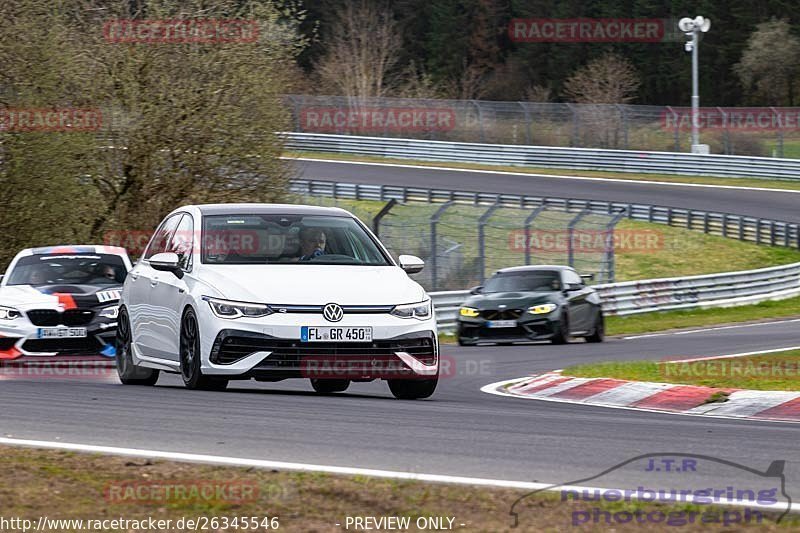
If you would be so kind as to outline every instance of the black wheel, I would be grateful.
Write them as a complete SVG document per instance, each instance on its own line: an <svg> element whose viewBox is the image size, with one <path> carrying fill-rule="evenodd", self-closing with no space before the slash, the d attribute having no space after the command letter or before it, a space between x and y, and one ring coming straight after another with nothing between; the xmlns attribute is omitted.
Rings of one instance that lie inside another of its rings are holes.
<svg viewBox="0 0 800 533"><path fill-rule="evenodd" d="M601 311L598 311L595 321L593 332L591 335L585 337L587 342L596 343L603 342L605 333L604 328L604 318Z"/></svg>
<svg viewBox="0 0 800 533"><path fill-rule="evenodd" d="M554 335L551 339L552 344L564 344L568 343L569 337L569 319L567 314L563 314L560 319L559 323L556 327L556 331Z"/></svg>
<svg viewBox="0 0 800 533"><path fill-rule="evenodd" d="M203 376L201 370L201 357L200 338L196 316L192 309L188 309L185 313L181 322L180 343L180 362L181 374L186 388L194 390L212 390L221 391L227 388L228 380Z"/></svg>
<svg viewBox="0 0 800 533"><path fill-rule="evenodd" d="M391 392L398 399L407 400L429 398L434 392L438 383L438 377L433 379L396 379L388 380L388 384Z"/></svg>
<svg viewBox="0 0 800 533"><path fill-rule="evenodd" d="M119 378L122 383L126 385L133 385L154 386L159 377L159 371L157 370L135 366L132 361L131 346L132 338L130 321L126 309L122 308L119 312L116 336L116 365Z"/></svg>
<svg viewBox="0 0 800 533"><path fill-rule="evenodd" d="M321 379L311 378L310 381L313 388L317 393L326 394L345 391L350 386L350 380L344 379Z"/></svg>

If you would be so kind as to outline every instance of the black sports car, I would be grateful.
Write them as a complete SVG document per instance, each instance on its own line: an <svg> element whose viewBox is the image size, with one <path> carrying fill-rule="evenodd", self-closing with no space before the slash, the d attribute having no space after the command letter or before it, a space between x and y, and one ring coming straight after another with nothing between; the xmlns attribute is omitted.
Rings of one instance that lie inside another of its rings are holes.
<svg viewBox="0 0 800 533"><path fill-rule="evenodd" d="M480 342L507 343L518 341L530 341L549 340L555 344L566 343L570 337L583 337L589 342L602 342L604 337L604 322L599 297L593 289L585 285L583 278L572 267L541 265L509 268L498 271L482 286L472 289L471 296L461 306L457 319L458 344L463 345L473 345Z"/></svg>

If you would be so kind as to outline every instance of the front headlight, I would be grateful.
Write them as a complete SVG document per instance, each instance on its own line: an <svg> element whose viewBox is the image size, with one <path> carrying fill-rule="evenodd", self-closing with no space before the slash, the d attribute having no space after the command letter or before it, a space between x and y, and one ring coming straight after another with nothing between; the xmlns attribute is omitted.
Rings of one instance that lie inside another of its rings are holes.
<svg viewBox="0 0 800 533"><path fill-rule="evenodd" d="M104 308L100 312L98 316L111 319L117 319L119 312L119 305L115 305Z"/></svg>
<svg viewBox="0 0 800 533"><path fill-rule="evenodd" d="M244 317L255 318L269 315L273 313L272 309L268 305L244 302L233 301L208 297L204 296L203 299L207 301L214 315L220 318L233 319Z"/></svg>
<svg viewBox="0 0 800 533"><path fill-rule="evenodd" d="M15 308L0 306L0 320L13 320L17 318L21 317L21 312Z"/></svg>
<svg viewBox="0 0 800 533"><path fill-rule="evenodd" d="M535 315L540 314L547 314L553 311L557 308L557 304L547 303L548 304L543 304L530 307L528 310L528 312Z"/></svg>
<svg viewBox="0 0 800 533"><path fill-rule="evenodd" d="M461 307L459 312L461 316L467 317L471 318L478 317L480 313L477 309L469 307Z"/></svg>
<svg viewBox="0 0 800 533"><path fill-rule="evenodd" d="M396 305L390 313L391 315L403 318L416 318L422 320L430 318L431 314L431 300L427 300L423 302L412 304Z"/></svg>

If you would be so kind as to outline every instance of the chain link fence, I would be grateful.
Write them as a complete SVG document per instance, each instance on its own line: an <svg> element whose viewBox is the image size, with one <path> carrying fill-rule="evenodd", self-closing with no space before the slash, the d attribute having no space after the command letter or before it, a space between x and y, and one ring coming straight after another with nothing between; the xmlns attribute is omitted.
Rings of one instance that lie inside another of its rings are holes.
<svg viewBox="0 0 800 533"><path fill-rule="evenodd" d="M478 285L500 268L531 264L569 264L583 274L594 274L596 282L614 282L614 228L625 213L603 215L579 209L563 209L548 207L525 209L496 205L482 206L450 201L440 203L406 202L346 199L304 194L297 194L296 201L311 205L334 206L347 209L371 226L396 259L401 254L417 255L426 262L426 269L413 277L429 291L458 290Z"/></svg>
<svg viewBox="0 0 800 533"><path fill-rule="evenodd" d="M344 134L485 143L680 152L691 150L691 115L689 109L680 107L608 104L586 104L387 98L356 99L339 96L288 95L284 98L291 113L295 132ZM702 142L708 144L712 153L734 155L794 157L800 148L800 108L732 108L702 107L698 120L701 127Z"/></svg>

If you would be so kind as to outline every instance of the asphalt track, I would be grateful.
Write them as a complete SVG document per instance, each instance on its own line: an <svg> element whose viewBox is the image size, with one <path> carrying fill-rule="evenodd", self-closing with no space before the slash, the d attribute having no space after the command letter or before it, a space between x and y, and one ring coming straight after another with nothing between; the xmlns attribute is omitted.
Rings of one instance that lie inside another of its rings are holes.
<svg viewBox="0 0 800 533"><path fill-rule="evenodd" d="M522 481L561 483L590 477L637 455L654 452L710 455L764 471L772 460L786 459L787 491L800 496L799 426L791 424L694 417L511 399L480 393L480 388L489 383L591 361L668 358L730 354L798 345L798 323L786 321L746 327L630 339L614 338L601 345L578 342L561 347L542 344L507 347L442 347L448 370L433 398L423 401L394 401L384 383L354 384L348 392L328 397L316 395L304 380L275 383L234 382L226 393L183 390L179 377L164 374L155 388L121 386L114 376L70 378L50 377L0 377L0 436L8 437L306 463ZM798 221L798 197L792 194L594 182L577 182L566 180L472 174L297 162L304 177L342 181L450 187L456 189L618 199L759 215ZM594 484L598 486L634 486L649 479L645 472L626 470ZM749 482L748 474L741 472L703 472L709 486Z"/></svg>
<svg viewBox="0 0 800 533"><path fill-rule="evenodd" d="M229 392L185 391L177 376L164 374L155 389L121 386L114 376L73 378L39 377L7 377L0 381L0 436L7 437L296 462L521 481L562 483L592 476L616 464L643 453L660 452L708 454L763 470L774 460L787 459L787 488L800 495L800 468L795 461L800 428L796 425L681 416L511 399L480 393L479 388L489 383L582 362L618 359L659 359L669 357L736 353L797 345L797 322L782 322L742 328L625 340L616 337L600 345L578 342L565 346L534 344L509 347L458 347L446 344L442 351L448 370L433 398L425 401L394 401L383 382L352 385L349 392L327 397L317 396L304 380L275 383L233 382ZM633 486L650 478L645 472L625 470L597 486ZM728 471L725 483L748 483L748 474ZM719 482L722 472L711 472L708 483Z"/></svg>
<svg viewBox="0 0 800 533"><path fill-rule="evenodd" d="M640 204L648 204L737 214L791 222L800 222L800 194L783 191L765 191L709 187L692 187L613 181L565 179L554 177L429 169L422 167L387 166L361 163L357 164L329 161L296 160L292 162L298 178L353 183L397 185L455 190L591 199Z"/></svg>

